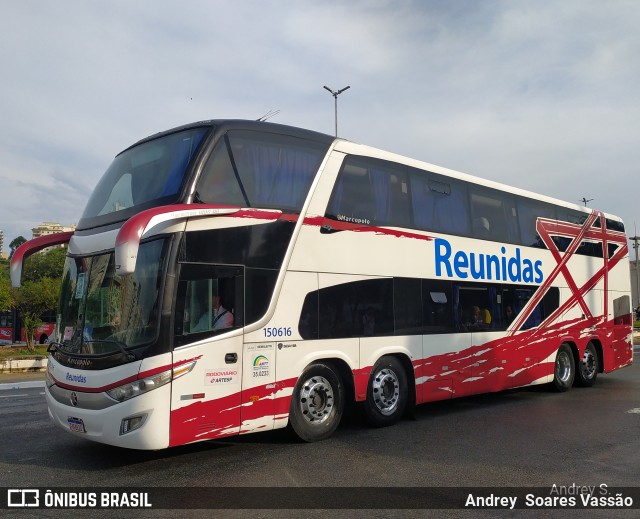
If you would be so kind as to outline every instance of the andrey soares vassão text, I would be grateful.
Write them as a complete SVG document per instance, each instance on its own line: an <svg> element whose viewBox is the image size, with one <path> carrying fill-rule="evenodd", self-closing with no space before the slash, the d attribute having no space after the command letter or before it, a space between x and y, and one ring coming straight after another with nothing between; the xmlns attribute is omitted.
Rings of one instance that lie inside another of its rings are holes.
<svg viewBox="0 0 640 519"><path fill-rule="evenodd" d="M605 483L598 486L582 486L574 484L566 486L553 484L547 495L528 493L520 500L518 495L503 496L493 493L488 495L468 494L465 504L465 508L503 508L507 509L522 508L630 508L634 506L634 501L632 497L623 495L623 493L612 491Z"/></svg>

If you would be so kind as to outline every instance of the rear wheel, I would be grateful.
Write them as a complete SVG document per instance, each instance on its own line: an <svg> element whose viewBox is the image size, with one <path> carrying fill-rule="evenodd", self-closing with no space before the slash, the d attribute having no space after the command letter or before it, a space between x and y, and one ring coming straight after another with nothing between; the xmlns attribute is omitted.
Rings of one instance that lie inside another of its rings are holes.
<svg viewBox="0 0 640 519"><path fill-rule="evenodd" d="M556 390L560 392L564 392L570 389L573 384L575 376L575 361L570 347L566 344L562 344L559 349L556 356L554 370L554 377L553 384Z"/></svg>
<svg viewBox="0 0 640 519"><path fill-rule="evenodd" d="M395 357L387 356L381 358L374 367L369 381L366 400L364 404L365 412L369 423L377 428L394 424L400 420L406 408L408 397L407 375L401 363Z"/></svg>
<svg viewBox="0 0 640 519"><path fill-rule="evenodd" d="M317 363L311 365L305 370L295 386L291 402L289 419L291 427L297 436L304 441L311 442L322 440L331 436L338 426L342 417L344 405L344 388L338 375L330 364Z"/></svg>
<svg viewBox="0 0 640 519"><path fill-rule="evenodd" d="M597 351L595 345L590 342L587 346L581 359L576 373L577 377L576 380L577 384L583 387L589 387L595 384L599 368L599 360Z"/></svg>

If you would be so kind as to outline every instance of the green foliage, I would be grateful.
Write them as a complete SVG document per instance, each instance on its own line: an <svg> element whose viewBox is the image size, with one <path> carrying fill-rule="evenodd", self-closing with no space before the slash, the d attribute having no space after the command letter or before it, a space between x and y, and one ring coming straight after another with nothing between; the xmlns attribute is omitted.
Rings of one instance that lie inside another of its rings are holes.
<svg viewBox="0 0 640 519"><path fill-rule="evenodd" d="M21 245L27 241L23 236L18 236L11 241L9 245L10 249L10 253L9 258L13 258L12 257L16 249Z"/></svg>
<svg viewBox="0 0 640 519"><path fill-rule="evenodd" d="M38 281L43 278L47 277L52 278L60 278L62 275L66 254L66 248L55 248L45 253L37 253L31 256L26 259L23 266L22 277L23 282L28 281Z"/></svg>
<svg viewBox="0 0 640 519"><path fill-rule="evenodd" d="M21 288L12 288L13 305L21 315L24 325L28 349L33 350L33 337L37 327L41 324L40 315L46 311L55 308L57 305L61 281L60 277L53 279L48 277L44 277L37 281L28 280L23 282Z"/></svg>
<svg viewBox="0 0 640 519"><path fill-rule="evenodd" d="M7 310L13 307L13 301L10 286L9 265L7 261L0 261L0 311Z"/></svg>
<svg viewBox="0 0 640 519"><path fill-rule="evenodd" d="M56 248L43 254L35 254L26 259L23 268L22 285L19 289L10 287L9 266L7 262L0 263L0 310L16 308L20 314L24 325L28 349L33 350L33 336L41 322L40 316L45 312L56 308L58 304L62 273L67 249ZM12 251L25 241L21 236L11 242Z"/></svg>
<svg viewBox="0 0 640 519"><path fill-rule="evenodd" d="M0 311L7 310L13 307L13 300L10 285L9 277L2 273L0 276Z"/></svg>
<svg viewBox="0 0 640 519"><path fill-rule="evenodd" d="M0 349L0 359L12 357L16 357L30 355L38 355L47 356L47 345L36 345L33 350L29 350L25 347L16 345L17 346L5 346Z"/></svg>

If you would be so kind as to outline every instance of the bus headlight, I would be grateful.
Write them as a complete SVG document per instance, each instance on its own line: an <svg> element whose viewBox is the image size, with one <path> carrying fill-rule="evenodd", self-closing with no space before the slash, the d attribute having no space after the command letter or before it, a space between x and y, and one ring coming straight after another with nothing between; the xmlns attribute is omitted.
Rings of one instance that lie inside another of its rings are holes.
<svg viewBox="0 0 640 519"><path fill-rule="evenodd" d="M160 387L170 382L172 378L172 370L167 370L159 374L132 382L106 391L109 396L117 401L122 402L148 392L152 390Z"/></svg>
<svg viewBox="0 0 640 519"><path fill-rule="evenodd" d="M189 373L195 366L197 360L193 360L180 365L155 375L134 381L106 391L107 395L119 402L125 401L160 387L168 383L172 380Z"/></svg>

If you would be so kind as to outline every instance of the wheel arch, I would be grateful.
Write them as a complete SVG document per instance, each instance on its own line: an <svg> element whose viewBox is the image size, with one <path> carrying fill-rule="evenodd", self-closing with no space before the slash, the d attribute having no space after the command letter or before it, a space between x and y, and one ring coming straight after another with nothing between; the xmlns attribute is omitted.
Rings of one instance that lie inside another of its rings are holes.
<svg viewBox="0 0 640 519"><path fill-rule="evenodd" d="M556 350L557 352L563 344L566 344L571 350L574 360L575 366L578 366L578 363L580 359L578 346L577 345L575 341L570 339L563 339Z"/></svg>
<svg viewBox="0 0 640 519"><path fill-rule="evenodd" d="M603 353L603 347L602 343L599 338L593 336L585 345L585 349L589 343L593 344L596 350L598 357L598 373L604 373L604 363L605 361Z"/></svg>
<svg viewBox="0 0 640 519"><path fill-rule="evenodd" d="M380 357L388 356L396 358L401 364L406 374L408 386L408 395L409 399L407 409L412 409L416 403L416 391L415 372L410 358L405 353L399 352L384 355Z"/></svg>
<svg viewBox="0 0 640 519"><path fill-rule="evenodd" d="M347 402L351 402L355 401L355 388L353 372L345 360L338 357L321 357L312 360L305 366L300 375L306 371L311 366L315 364L326 364L335 370L344 386L344 394Z"/></svg>

